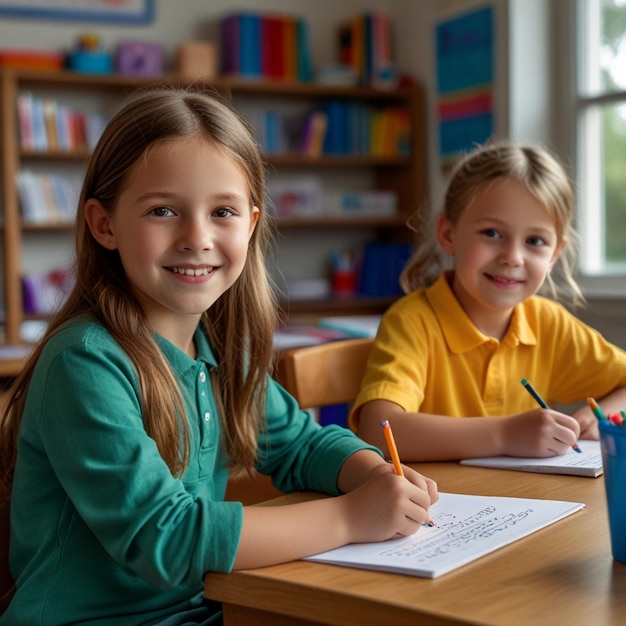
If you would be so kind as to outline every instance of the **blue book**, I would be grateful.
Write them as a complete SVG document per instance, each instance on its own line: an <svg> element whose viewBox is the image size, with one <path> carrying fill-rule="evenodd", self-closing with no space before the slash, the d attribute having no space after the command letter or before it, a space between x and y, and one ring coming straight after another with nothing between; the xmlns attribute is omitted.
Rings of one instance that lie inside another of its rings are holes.
<svg viewBox="0 0 626 626"><path fill-rule="evenodd" d="M318 323L321 328L338 331L352 337L363 338L372 338L376 336L381 320L382 315L356 315L352 316L349 315L345 316L330 316L320 318Z"/></svg>
<svg viewBox="0 0 626 626"><path fill-rule="evenodd" d="M347 146L348 106L345 102L338 100L331 100L326 103L323 108L327 115L328 120L323 150L324 154L328 154L334 156L345 155L347 152Z"/></svg>
<svg viewBox="0 0 626 626"><path fill-rule="evenodd" d="M284 144L282 128L283 128L283 123L281 114L276 111L268 110L265 115L266 129L266 144L265 149L267 154L278 154L284 152Z"/></svg>
<svg viewBox="0 0 626 626"><path fill-rule="evenodd" d="M333 424L348 428L348 424L349 404L341 404L337 405L331 405L319 408L319 422L321 426L325 426Z"/></svg>
<svg viewBox="0 0 626 626"><path fill-rule="evenodd" d="M399 284L399 277L412 251L411 244L407 244L387 242L368 242L365 246L364 250L359 291L363 295L378 297L399 296L404 293Z"/></svg>
<svg viewBox="0 0 626 626"><path fill-rule="evenodd" d="M261 75L261 19L259 15L254 13L240 15L239 39L240 51L240 73L242 78L251 79L259 79Z"/></svg>
<svg viewBox="0 0 626 626"><path fill-rule="evenodd" d="M221 64L222 74L233 75L246 79L258 79L261 75L261 35L260 16L255 13L236 13L223 17L220 22Z"/></svg>
<svg viewBox="0 0 626 626"><path fill-rule="evenodd" d="M311 48L309 26L308 22L302 18L296 18L296 36L297 58L297 80L303 82L312 82L313 76L312 57Z"/></svg>

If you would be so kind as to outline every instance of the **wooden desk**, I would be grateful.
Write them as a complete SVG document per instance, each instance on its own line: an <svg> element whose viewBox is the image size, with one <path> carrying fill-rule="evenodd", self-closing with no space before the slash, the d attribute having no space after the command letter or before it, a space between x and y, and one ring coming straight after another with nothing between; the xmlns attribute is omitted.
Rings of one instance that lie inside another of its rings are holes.
<svg viewBox="0 0 626 626"><path fill-rule="evenodd" d="M433 580L301 561L275 566L226 574L209 573L205 579L205 592L208 597L223 603L225 626L311 626L315 624L374 626L448 626L462 624L497 626L583 625L612 626L626 623L626 565L614 561L611 557L603 478L585 478L463 467L455 463L435 463L414 466L437 481L440 491L461 493L569 500L586 503L584 509L504 548ZM293 494L281 500L292 501L305 497L301 494Z"/></svg>

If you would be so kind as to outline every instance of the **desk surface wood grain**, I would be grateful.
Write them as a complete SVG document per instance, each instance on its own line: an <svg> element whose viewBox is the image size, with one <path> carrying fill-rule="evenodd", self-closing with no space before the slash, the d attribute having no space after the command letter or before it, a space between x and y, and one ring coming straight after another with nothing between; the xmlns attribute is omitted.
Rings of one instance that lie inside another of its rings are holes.
<svg viewBox="0 0 626 626"><path fill-rule="evenodd" d="M227 574L208 574L205 578L205 592L208 597L224 602L225 626L268 624L298 626L321 624L380 626L476 624L491 626L578 624L609 626L626 623L626 565L614 561L611 556L603 478L590 478L538 474L461 466L457 463L433 463L414 466L437 481L440 491L459 493L567 500L586 503L584 509L531 535L434 580L300 561L270 567ZM310 494L293 494L280 499L283 503L308 498Z"/></svg>

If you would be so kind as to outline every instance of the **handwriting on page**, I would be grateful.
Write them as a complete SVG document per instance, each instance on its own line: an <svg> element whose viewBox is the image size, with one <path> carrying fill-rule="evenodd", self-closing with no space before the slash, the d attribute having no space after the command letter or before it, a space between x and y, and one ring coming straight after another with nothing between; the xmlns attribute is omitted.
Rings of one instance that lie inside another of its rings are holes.
<svg viewBox="0 0 626 626"><path fill-rule="evenodd" d="M584 504L536 499L452 494L439 492L439 500L428 510L436 526L423 526L412 536L380 542L348 545L306 558L314 561L361 568L387 571L432 578L436 577L526 536L582 508Z"/></svg>
<svg viewBox="0 0 626 626"><path fill-rule="evenodd" d="M462 519L453 513L443 511L434 516L435 526L431 528L425 528L408 540L390 549L381 551L380 556L395 558L404 556L420 562L430 560L457 549L469 543L482 541L490 539L496 534L504 531L532 514L533 510L528 508L515 512L508 512L498 517L496 506L488 506L475 514Z"/></svg>

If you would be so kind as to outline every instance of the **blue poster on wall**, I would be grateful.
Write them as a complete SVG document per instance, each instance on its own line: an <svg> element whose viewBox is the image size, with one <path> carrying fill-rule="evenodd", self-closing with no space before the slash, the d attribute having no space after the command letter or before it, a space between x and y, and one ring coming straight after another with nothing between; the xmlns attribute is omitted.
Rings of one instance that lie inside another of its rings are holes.
<svg viewBox="0 0 626 626"><path fill-rule="evenodd" d="M450 164L459 153L470 150L476 143L483 143L490 138L493 132L494 36L493 7L486 7L439 23L436 28L436 45L437 107L440 159L444 167Z"/></svg>

